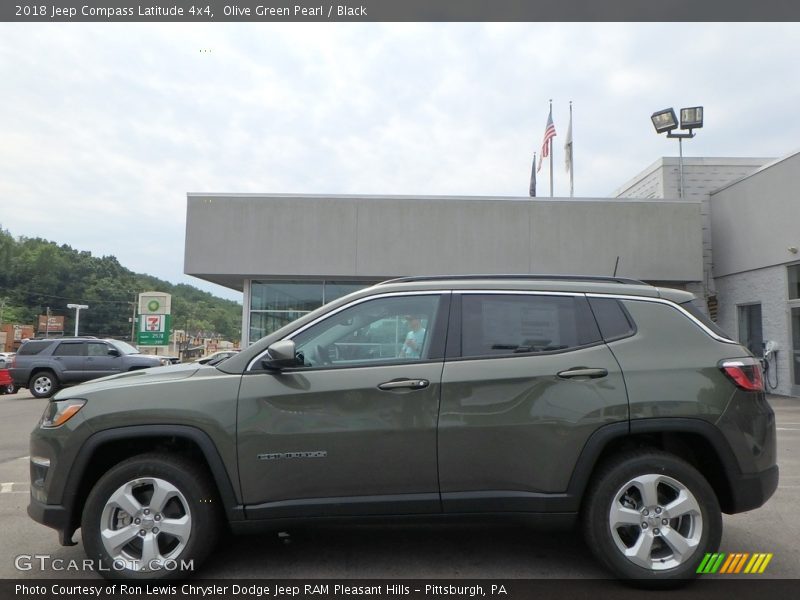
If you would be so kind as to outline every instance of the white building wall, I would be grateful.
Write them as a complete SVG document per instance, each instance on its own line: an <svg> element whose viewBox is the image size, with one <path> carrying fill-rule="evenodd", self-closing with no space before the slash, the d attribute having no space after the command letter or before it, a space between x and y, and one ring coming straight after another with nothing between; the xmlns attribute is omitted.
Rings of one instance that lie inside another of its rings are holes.
<svg viewBox="0 0 800 600"><path fill-rule="evenodd" d="M772 393L792 395L791 363L793 359L789 308L787 302L788 293L787 268L782 265L716 278L719 305L717 322L720 327L735 339L739 339L738 322L738 305L761 303L763 340L775 340L780 348L777 355L778 386L774 390L767 388ZM774 362L772 362L769 377L773 385L775 381Z"/></svg>
<svg viewBox="0 0 800 600"><path fill-rule="evenodd" d="M768 158L693 158L685 157L684 162L684 191L686 200L699 201L701 205L702 237L704 273L703 282L704 289L700 295L714 295L716 291L712 273L713 264L710 197L712 192L735 181L753 173L764 165L772 160ZM615 191L612 195L619 198L644 198L679 199L680 166L678 157L662 157Z"/></svg>

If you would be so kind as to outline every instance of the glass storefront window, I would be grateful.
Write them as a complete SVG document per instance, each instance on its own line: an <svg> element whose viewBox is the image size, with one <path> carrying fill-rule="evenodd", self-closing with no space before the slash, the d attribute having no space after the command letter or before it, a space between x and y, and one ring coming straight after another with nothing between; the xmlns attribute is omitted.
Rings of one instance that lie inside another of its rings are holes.
<svg viewBox="0 0 800 600"><path fill-rule="evenodd" d="M263 337L270 334L304 315L310 311L262 311L260 312L251 312L249 338L250 343L254 342Z"/></svg>
<svg viewBox="0 0 800 600"><path fill-rule="evenodd" d="M323 286L322 281L307 282L303 281L253 281L251 285L251 310L311 311L323 304Z"/></svg>
<svg viewBox="0 0 800 600"><path fill-rule="evenodd" d="M792 350L791 354L793 381L796 386L800 386L800 308L791 308L791 315L792 337Z"/></svg>
<svg viewBox="0 0 800 600"><path fill-rule="evenodd" d="M324 285L324 300L326 304L341 297L369 286L373 285L373 282L357 282L335 281L326 281Z"/></svg>
<svg viewBox="0 0 800 600"><path fill-rule="evenodd" d="M739 341L744 345L756 356L763 356L763 345L762 320L761 304L753 304L749 305L743 305L738 307L739 332Z"/></svg>
<svg viewBox="0 0 800 600"><path fill-rule="evenodd" d="M264 336L268 335L303 315L327 303L358 290L370 286L374 282L360 281L275 281L255 280L251 282L250 305L250 326L248 342L252 343Z"/></svg>
<svg viewBox="0 0 800 600"><path fill-rule="evenodd" d="M788 296L789 300L796 300L800 299L800 265L792 265L787 268L788 272Z"/></svg>

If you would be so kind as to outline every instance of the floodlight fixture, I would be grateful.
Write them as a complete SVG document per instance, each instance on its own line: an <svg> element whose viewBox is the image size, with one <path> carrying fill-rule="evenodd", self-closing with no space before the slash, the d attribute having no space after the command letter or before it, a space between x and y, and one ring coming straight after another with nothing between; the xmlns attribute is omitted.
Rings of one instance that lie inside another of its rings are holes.
<svg viewBox="0 0 800 600"><path fill-rule="evenodd" d="M703 128L703 115L704 111L702 106L680 108L680 125L672 107L651 114L651 120L655 129L658 134L666 133L668 138L677 138L679 142L679 197L683 199L685 195L684 186L682 140L695 137L694 129ZM675 131L679 126L682 131Z"/></svg>
<svg viewBox="0 0 800 600"><path fill-rule="evenodd" d="M681 108L680 113L681 129L686 130L690 130L703 127L703 109L702 105L697 107Z"/></svg>
<svg viewBox="0 0 800 600"><path fill-rule="evenodd" d="M651 120L657 133L662 134L660 133L670 132L678 127L678 121L673 107L652 113Z"/></svg>

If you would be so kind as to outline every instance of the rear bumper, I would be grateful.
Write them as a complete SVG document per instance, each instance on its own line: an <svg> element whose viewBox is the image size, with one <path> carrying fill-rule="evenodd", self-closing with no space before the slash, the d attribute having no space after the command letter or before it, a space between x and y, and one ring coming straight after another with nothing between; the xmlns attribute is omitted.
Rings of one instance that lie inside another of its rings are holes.
<svg viewBox="0 0 800 600"><path fill-rule="evenodd" d="M743 474L739 476L738 480L732 481L732 504L730 513L739 513L760 507L772 496L777 488L779 479L779 467L775 465L770 468L755 474Z"/></svg>

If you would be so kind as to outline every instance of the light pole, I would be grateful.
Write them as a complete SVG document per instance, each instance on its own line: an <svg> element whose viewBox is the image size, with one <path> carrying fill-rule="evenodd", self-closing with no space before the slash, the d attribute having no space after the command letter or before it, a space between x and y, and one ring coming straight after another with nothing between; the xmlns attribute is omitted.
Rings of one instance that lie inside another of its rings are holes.
<svg viewBox="0 0 800 600"><path fill-rule="evenodd" d="M76 304L71 303L66 306L70 309L75 309L76 313L75 314L75 321L74 334L76 338L78 336L79 326L79 317L81 309L88 309L89 307L88 305Z"/></svg>
<svg viewBox="0 0 800 600"><path fill-rule="evenodd" d="M679 175L680 179L679 188L679 197L683 200L685 195L684 188L682 140L694 137L694 129L703 127L703 106L699 106L680 109L680 130L689 130L686 132L676 133L673 131L679 127L678 122L674 109L670 108L655 112L651 116L651 120L656 131L659 134L667 132L667 138L677 138L679 142Z"/></svg>

